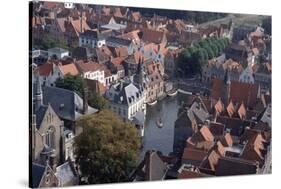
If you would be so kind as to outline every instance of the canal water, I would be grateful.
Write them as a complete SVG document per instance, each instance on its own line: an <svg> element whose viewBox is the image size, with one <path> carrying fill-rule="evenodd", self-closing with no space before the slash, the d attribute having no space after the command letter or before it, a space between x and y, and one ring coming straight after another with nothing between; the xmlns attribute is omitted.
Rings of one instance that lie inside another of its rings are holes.
<svg viewBox="0 0 281 189"><path fill-rule="evenodd" d="M147 111L146 118L144 135L143 140L143 148L141 152L141 156L142 158L147 150L152 150L161 151L163 155L167 155L173 151L174 129L174 122L176 121L179 108L183 102L186 102L188 95L178 93L175 97L167 97L160 101L158 101L156 105L152 106L147 106ZM159 128L156 123L160 116L163 123L163 127Z"/></svg>

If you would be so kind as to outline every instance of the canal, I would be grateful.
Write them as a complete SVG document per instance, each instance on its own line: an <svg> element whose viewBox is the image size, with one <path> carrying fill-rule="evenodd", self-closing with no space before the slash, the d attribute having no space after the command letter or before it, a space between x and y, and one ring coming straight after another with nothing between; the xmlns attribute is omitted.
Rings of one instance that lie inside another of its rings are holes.
<svg viewBox="0 0 281 189"><path fill-rule="evenodd" d="M141 152L141 156L142 158L147 150L152 150L161 151L164 155L168 155L169 153L173 151L174 129L174 122L176 121L179 108L183 102L187 101L188 95L178 93L175 97L167 97L160 101L154 106L147 106L147 111L146 118L144 135L143 140L143 148ZM160 116L163 123L163 127L159 128L156 123Z"/></svg>

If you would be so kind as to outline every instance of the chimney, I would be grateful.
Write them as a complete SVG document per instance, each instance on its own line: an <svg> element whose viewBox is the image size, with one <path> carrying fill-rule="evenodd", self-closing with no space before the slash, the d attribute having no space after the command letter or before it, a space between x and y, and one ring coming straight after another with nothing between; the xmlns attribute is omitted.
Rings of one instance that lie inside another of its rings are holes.
<svg viewBox="0 0 281 189"><path fill-rule="evenodd" d="M61 121L60 129L60 133L61 137L60 138L60 148L61 146L60 150L61 148L60 153L60 161L63 162L65 161L65 143L64 128L64 123L65 122Z"/></svg>
<svg viewBox="0 0 281 189"><path fill-rule="evenodd" d="M43 105L43 101L42 90L40 81L39 76L36 76L35 91L34 106L34 112L38 110L40 107L41 106Z"/></svg>
<svg viewBox="0 0 281 189"><path fill-rule="evenodd" d="M36 142L35 144L36 138L36 133L35 135L36 129L36 116L34 113L32 116L32 124L31 137L30 137L32 141L31 140L32 148L32 161L35 160L35 150L36 144L35 146Z"/></svg>
<svg viewBox="0 0 281 189"><path fill-rule="evenodd" d="M87 86L84 87L83 96L83 114L86 114L88 111L88 90Z"/></svg>
<svg viewBox="0 0 281 189"><path fill-rule="evenodd" d="M83 12L81 10L80 17L80 33L83 33Z"/></svg>
<svg viewBox="0 0 281 189"><path fill-rule="evenodd" d="M55 173L56 171L56 164L55 155L53 154L49 156L49 165L52 169Z"/></svg>

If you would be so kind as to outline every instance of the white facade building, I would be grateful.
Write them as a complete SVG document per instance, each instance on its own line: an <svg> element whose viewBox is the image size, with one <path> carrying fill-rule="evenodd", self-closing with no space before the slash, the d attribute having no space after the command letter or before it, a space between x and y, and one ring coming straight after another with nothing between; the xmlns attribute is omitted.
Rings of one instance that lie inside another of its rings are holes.
<svg viewBox="0 0 281 189"><path fill-rule="evenodd" d="M82 47L86 47L99 48L106 44L106 37L108 33L101 33L97 30L88 30L84 32L79 36L79 46Z"/></svg>
<svg viewBox="0 0 281 189"><path fill-rule="evenodd" d="M61 59L65 57L69 56L69 51L66 50L61 48L56 47L54 48L48 49L48 57L51 58L56 57L54 58Z"/></svg>

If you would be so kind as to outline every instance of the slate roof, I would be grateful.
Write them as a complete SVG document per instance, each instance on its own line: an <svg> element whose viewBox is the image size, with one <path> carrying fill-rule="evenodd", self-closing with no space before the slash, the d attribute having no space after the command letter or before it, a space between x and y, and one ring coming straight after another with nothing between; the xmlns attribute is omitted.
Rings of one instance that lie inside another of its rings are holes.
<svg viewBox="0 0 281 189"><path fill-rule="evenodd" d="M41 165L36 163L32 163L32 187L37 188L39 185L46 169L46 166Z"/></svg>
<svg viewBox="0 0 281 189"><path fill-rule="evenodd" d="M36 126L38 130L42 122L48 108L48 107L47 105L43 105L41 106L40 106L38 110L35 112L36 118Z"/></svg>
<svg viewBox="0 0 281 189"><path fill-rule="evenodd" d="M65 162L65 163L57 167L56 168L56 172L55 174L59 180L60 186L71 185L76 184L78 180L77 180L78 178L75 171L71 166L69 162Z"/></svg>
<svg viewBox="0 0 281 189"><path fill-rule="evenodd" d="M120 81L120 82L116 84L111 86L110 88L106 93L106 98L111 101L115 103L127 105L130 105L134 103L143 97L144 93L144 89L141 87L140 89L137 85L136 87L132 82L123 81Z"/></svg>
<svg viewBox="0 0 281 189"><path fill-rule="evenodd" d="M50 103L52 107L57 114L60 118L73 121L80 117L82 115L83 105L83 101L81 97L74 92L69 90L64 89L55 87L51 87L45 86L43 89L43 100L44 104L46 104ZM87 114L89 114L97 112L98 110L88 106L88 110Z"/></svg>
<svg viewBox="0 0 281 189"><path fill-rule="evenodd" d="M158 152L152 151L148 151L145 156L145 180L150 180L148 181L155 180L163 180L166 174L167 170L168 169L166 164L161 160L157 153Z"/></svg>
<svg viewBox="0 0 281 189"><path fill-rule="evenodd" d="M109 32L100 32L97 30L88 30L84 31L84 32L80 34L80 37L89 39L94 40L104 40L110 36L112 34Z"/></svg>
<svg viewBox="0 0 281 189"><path fill-rule="evenodd" d="M131 43L132 42L131 40L118 37L117 37L112 36L108 37L106 41L109 43L112 43L110 44L114 43L114 45L112 46L117 47L124 46L128 47Z"/></svg>
<svg viewBox="0 0 281 189"><path fill-rule="evenodd" d="M260 121L265 122L263 123L267 123L271 128L272 123L271 114L271 105L267 106L267 107L262 116Z"/></svg>
<svg viewBox="0 0 281 189"><path fill-rule="evenodd" d="M133 122L139 124L140 125L144 125L145 121L145 117L144 113L140 110L141 111L136 112L135 116L133 118Z"/></svg>
<svg viewBox="0 0 281 189"><path fill-rule="evenodd" d="M48 49L48 52L57 53L63 53L68 52L68 51L62 48L56 47Z"/></svg>

